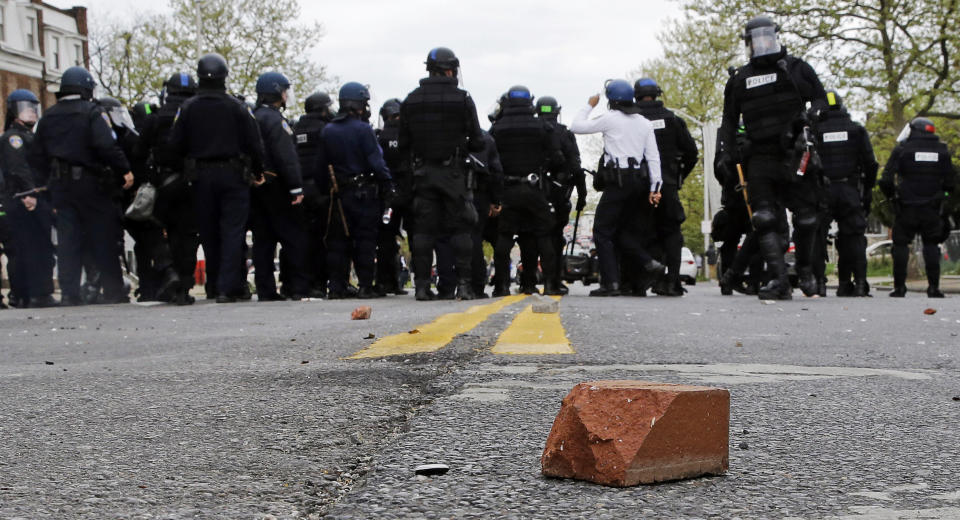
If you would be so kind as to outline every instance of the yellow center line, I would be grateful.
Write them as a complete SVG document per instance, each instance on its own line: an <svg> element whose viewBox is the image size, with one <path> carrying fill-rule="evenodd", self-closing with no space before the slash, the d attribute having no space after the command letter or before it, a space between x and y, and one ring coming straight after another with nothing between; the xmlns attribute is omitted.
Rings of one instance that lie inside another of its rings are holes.
<svg viewBox="0 0 960 520"><path fill-rule="evenodd" d="M470 331L493 314L512 304L524 299L528 296L521 294L504 297L500 300L488 304L470 307L466 311L442 315L431 323L419 326L416 333L406 332L382 338L346 359L372 358L437 351L443 348L456 336Z"/></svg>
<svg viewBox="0 0 960 520"><path fill-rule="evenodd" d="M495 354L510 355L535 355L574 354L575 352L567 337L558 313L534 313L531 305L518 314L512 323L500 336L496 344L490 351ZM554 300L560 301L560 297L555 295Z"/></svg>

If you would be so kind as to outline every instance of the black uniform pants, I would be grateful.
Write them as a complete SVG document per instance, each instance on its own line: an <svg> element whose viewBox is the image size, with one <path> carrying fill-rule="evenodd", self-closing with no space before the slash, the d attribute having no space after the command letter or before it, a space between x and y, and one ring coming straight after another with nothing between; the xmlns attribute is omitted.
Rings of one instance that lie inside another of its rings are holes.
<svg viewBox="0 0 960 520"><path fill-rule="evenodd" d="M510 254L514 244L514 236L520 235L521 256L523 264L522 286L532 286L536 284L536 275L538 267L543 270L545 282L556 270L557 258L551 235L554 224L554 216L553 209L542 190L527 183L506 185L503 193L502 208L498 225L498 237L494 252L495 272L498 287L509 286L509 276Z"/></svg>
<svg viewBox="0 0 960 520"><path fill-rule="evenodd" d="M8 270L12 292L22 301L49 296L53 293L54 248L51 238L53 223L53 214L49 201L39 198L35 210L27 211L21 200L8 200L5 204L9 229L9 246L22 261L11 262L8 255Z"/></svg>
<svg viewBox="0 0 960 520"><path fill-rule="evenodd" d="M929 286L939 287L940 269L940 252L939 241L941 237L943 223L939 213L939 205L931 203L924 205L902 205L895 219L892 235L893 243L892 255L894 262L894 286L901 286L905 284L909 257L909 245L917 234L921 235L922 245L922 252Z"/></svg>
<svg viewBox="0 0 960 520"><path fill-rule="evenodd" d="M662 251L664 265L667 267L667 281L672 286L679 286L679 272L681 261L681 252L683 245L683 238L681 225L687 219L679 195L679 186L671 184L663 184L661 191L662 196L660 203L654 210L654 217L656 229L657 240Z"/></svg>
<svg viewBox="0 0 960 520"><path fill-rule="evenodd" d="M783 152L766 150L757 152L748 159L746 172L750 202L754 214L753 221L758 237L760 249L772 277L785 281L786 273L783 255L787 248L779 232L785 225L783 208L792 210L795 236L796 263L798 271L810 271L817 230L820 195L813 173L798 178L791 156Z"/></svg>
<svg viewBox="0 0 960 520"><path fill-rule="evenodd" d="M211 282L215 282L218 295L238 297L244 292L240 284L245 282L244 247L246 225L250 210L250 187L244 179L240 169L226 166L208 168L198 167L197 180L194 184L194 203L201 242L203 246L207 268L207 275Z"/></svg>
<svg viewBox="0 0 960 520"><path fill-rule="evenodd" d="M551 195L551 202L554 210L553 219L553 225L551 231L551 238L556 259L556 270L549 275L559 284L562 277L564 250L567 243L564 231L569 222L570 215L572 207L566 188L555 187Z"/></svg>
<svg viewBox="0 0 960 520"><path fill-rule="evenodd" d="M608 186L603 192L596 211L593 230L600 266L601 283L607 287L620 282L620 273L617 246L620 245L620 252L625 256L624 260L634 265L642 266L647 264L651 259L644 246L645 234L642 230L650 226L649 183L638 175L622 175L622 186Z"/></svg>
<svg viewBox="0 0 960 520"><path fill-rule="evenodd" d="M327 240L328 265L330 281L329 288L331 293L342 294L346 291L351 258L356 272L360 288L372 288L375 274L376 245L381 220L380 209L381 205L376 188L372 186L362 187L355 186L348 188L341 188L339 199L342 203L349 234L348 238L335 199Z"/></svg>
<svg viewBox="0 0 960 520"><path fill-rule="evenodd" d="M818 248L814 255L814 269L819 275L823 274L826 252L827 235L832 221L836 221L838 226L836 245L838 253L837 272L840 283L849 282L852 276L855 280L865 279L867 269L865 232L867 224L866 216L861 205L860 192L856 186L848 183L834 183L826 187L826 210L819 227Z"/></svg>
<svg viewBox="0 0 960 520"><path fill-rule="evenodd" d="M182 177L178 180L159 189L155 210L155 215L164 225L174 269L180 278L180 290L187 293L193 286L197 260L197 250L200 242L197 225L197 219L190 184Z"/></svg>
<svg viewBox="0 0 960 520"><path fill-rule="evenodd" d="M397 240L401 233L401 228L406 228L409 237L410 232L409 227L410 215L408 206L395 203L392 208L393 212L389 223L384 225L381 218L378 235L376 258L376 285L387 292L399 290L399 261L400 247ZM382 208L385 212L387 208Z"/></svg>
<svg viewBox="0 0 960 520"><path fill-rule="evenodd" d="M489 219L490 207L490 197L486 190L479 190L474 193L473 203L478 215L478 220L471 233L472 246L471 261L471 277L473 289L475 294L483 292L487 279L487 263L484 255L483 244L483 235Z"/></svg>
<svg viewBox="0 0 960 520"><path fill-rule="evenodd" d="M99 274L104 296L107 301L117 301L124 297L123 283L117 244L118 237L122 233L120 213L117 204L105 191L99 179L85 173L78 179L67 178L55 180L52 191L54 207L57 213L57 233L58 241L57 254L59 266L58 279L64 299L79 302L81 273L84 249L88 250Z"/></svg>
<svg viewBox="0 0 960 520"><path fill-rule="evenodd" d="M307 241L300 207L291 204L292 198L280 182L272 182L252 189L251 200L250 225L253 234L253 261L255 268L255 282L258 295L269 296L277 293L277 284L274 276L276 255L278 244L282 247L289 273L284 273L283 278L292 286L286 289L287 294L303 296L307 294L310 283L306 267L307 249Z"/></svg>
<svg viewBox="0 0 960 520"><path fill-rule="evenodd" d="M139 290L140 298L145 301L155 300L161 279L165 270L172 267L172 256L162 228L155 222L143 221L135 221L124 219L123 225L134 241L134 253L136 260L137 274L139 281Z"/></svg>
<svg viewBox="0 0 960 520"><path fill-rule="evenodd" d="M460 284L469 285L471 278L470 264L472 247L471 232L477 221L477 214L468 194L464 170L458 165L429 162L422 165L414 171L414 191L413 214L414 218L413 255L415 282L418 287L430 286L430 275L433 262L433 253L438 236L450 236L455 258L457 276Z"/></svg>

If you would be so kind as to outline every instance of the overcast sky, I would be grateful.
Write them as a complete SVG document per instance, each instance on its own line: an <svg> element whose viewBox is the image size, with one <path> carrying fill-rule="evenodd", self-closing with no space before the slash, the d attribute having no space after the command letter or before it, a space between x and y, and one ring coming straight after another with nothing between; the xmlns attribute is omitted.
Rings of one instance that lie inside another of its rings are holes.
<svg viewBox="0 0 960 520"><path fill-rule="evenodd" d="M423 63L430 48L442 45L453 49L461 61L464 86L475 99L482 121L493 102L513 84L525 84L535 96L552 95L564 106L565 121L569 121L590 95L600 91L607 78L624 77L644 60L659 55L660 47L656 35L668 17L678 14L676 3L665 0L598 0L590 2L475 0L444 1L436 0L367 0L317 1L301 0L303 21L317 20L323 23L327 32L314 50L315 58L343 82L359 81L370 85L373 97L371 104L375 114L382 102L391 97L403 98L425 74ZM51 0L56 6L87 5L92 22L103 12L124 17L144 8L143 3L118 0ZM283 63L276 66L283 72Z"/></svg>

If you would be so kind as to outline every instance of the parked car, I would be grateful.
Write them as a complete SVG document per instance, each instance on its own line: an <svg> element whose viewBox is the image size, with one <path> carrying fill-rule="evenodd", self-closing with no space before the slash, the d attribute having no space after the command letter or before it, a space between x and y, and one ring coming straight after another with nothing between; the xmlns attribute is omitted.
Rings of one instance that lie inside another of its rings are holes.
<svg viewBox="0 0 960 520"><path fill-rule="evenodd" d="M681 251L681 260L679 273L681 281L687 285L695 285L698 273L698 269L695 258L691 250L684 246Z"/></svg>

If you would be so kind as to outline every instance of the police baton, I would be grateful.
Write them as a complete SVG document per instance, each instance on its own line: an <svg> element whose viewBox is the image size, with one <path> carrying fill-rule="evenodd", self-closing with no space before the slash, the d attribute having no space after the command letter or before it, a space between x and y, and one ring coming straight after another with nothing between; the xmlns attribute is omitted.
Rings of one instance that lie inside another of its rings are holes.
<svg viewBox="0 0 960 520"><path fill-rule="evenodd" d="M749 218L752 220L753 214L751 206L749 200L747 189L747 183L745 179L742 166L739 162L736 166L739 180L739 185L737 186L737 190L742 192L748 213Z"/></svg>
<svg viewBox="0 0 960 520"><path fill-rule="evenodd" d="M336 202L346 238L350 238L349 229L342 203L339 194L339 189L335 174L333 165L331 164L328 168L331 181L331 204L328 208L328 223L331 221L334 200ZM324 238L325 243L329 233L329 223Z"/></svg>
<svg viewBox="0 0 960 520"><path fill-rule="evenodd" d="M49 189L45 186L43 187L39 187L19 193L16 193L11 197L15 199L35 195L46 191Z"/></svg>

